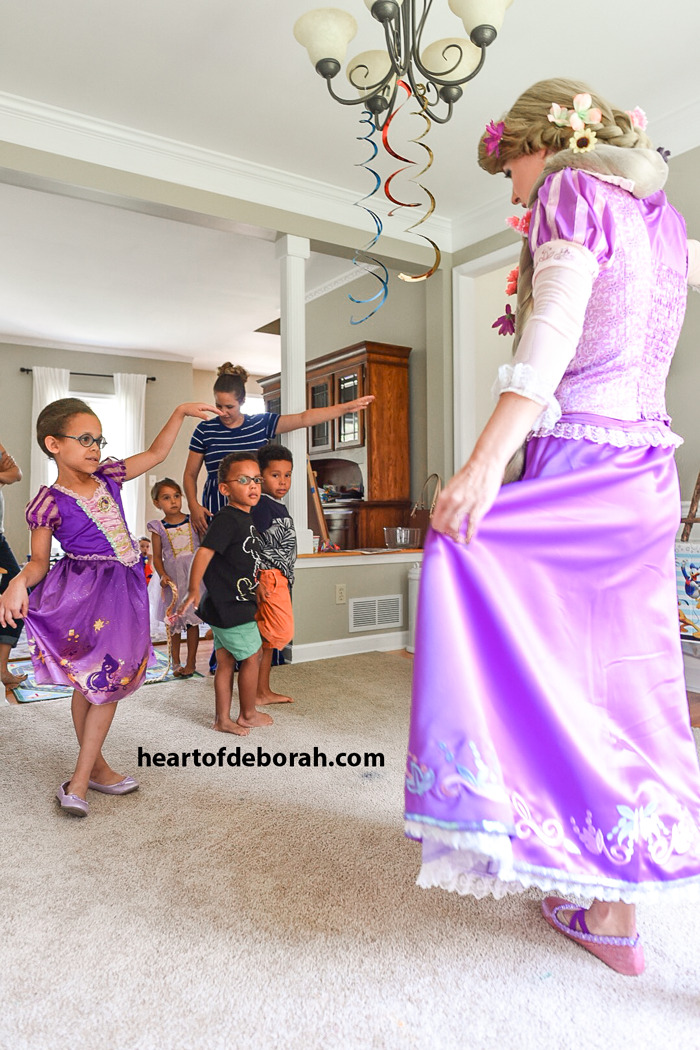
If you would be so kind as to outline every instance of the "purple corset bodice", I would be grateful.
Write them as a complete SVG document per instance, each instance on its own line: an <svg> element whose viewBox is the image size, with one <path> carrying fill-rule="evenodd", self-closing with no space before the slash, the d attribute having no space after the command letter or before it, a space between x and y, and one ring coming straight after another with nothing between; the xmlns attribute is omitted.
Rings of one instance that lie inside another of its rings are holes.
<svg viewBox="0 0 700 1050"><path fill-rule="evenodd" d="M609 262L602 267L594 285L577 351L556 393L563 412L590 412L627 420L666 420L665 387L668 371L684 317L686 301L686 277L678 270L677 245L681 220L667 204L658 237L650 239L645 217L649 201L639 201L616 188L602 184L600 192L614 199L608 202L617 222L609 232L612 253ZM668 233L670 243L662 243L664 228Z"/></svg>

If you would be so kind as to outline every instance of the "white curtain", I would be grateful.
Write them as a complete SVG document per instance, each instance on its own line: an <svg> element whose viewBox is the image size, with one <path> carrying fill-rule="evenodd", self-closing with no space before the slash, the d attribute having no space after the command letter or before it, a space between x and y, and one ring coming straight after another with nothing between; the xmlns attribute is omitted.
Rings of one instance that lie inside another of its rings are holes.
<svg viewBox="0 0 700 1050"><path fill-rule="evenodd" d="M145 397L147 376L143 374L114 374L115 392L119 416L123 423L123 444L120 455L124 458L145 451ZM145 495L146 480L143 475L127 483L122 490L122 497L127 525L134 536L138 537L144 533L146 504Z"/></svg>
<svg viewBox="0 0 700 1050"><path fill-rule="evenodd" d="M36 440L36 421L42 409L52 402L69 396L70 371L66 369L49 367L39 367L32 365L33 392L31 429L32 434L30 466L30 491L33 497L41 486L53 483L57 477L55 463L40 449Z"/></svg>

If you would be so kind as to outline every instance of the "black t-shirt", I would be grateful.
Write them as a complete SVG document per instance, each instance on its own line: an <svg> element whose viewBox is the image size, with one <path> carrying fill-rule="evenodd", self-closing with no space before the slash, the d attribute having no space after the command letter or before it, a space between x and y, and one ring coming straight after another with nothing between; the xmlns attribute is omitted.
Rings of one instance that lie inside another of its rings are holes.
<svg viewBox="0 0 700 1050"><path fill-rule="evenodd" d="M256 591L262 543L249 513L228 505L216 513L200 545L215 551L203 577L206 593L197 610L199 616L206 622L217 627L227 628L254 621L257 607Z"/></svg>

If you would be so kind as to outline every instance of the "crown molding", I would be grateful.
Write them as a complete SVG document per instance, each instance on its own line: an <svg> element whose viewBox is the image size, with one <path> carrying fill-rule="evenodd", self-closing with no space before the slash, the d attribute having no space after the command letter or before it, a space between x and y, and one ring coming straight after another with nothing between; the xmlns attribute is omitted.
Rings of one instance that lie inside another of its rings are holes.
<svg viewBox="0 0 700 1050"><path fill-rule="evenodd" d="M135 348L130 349L101 345L83 344L58 340L37 336L26 336L0 332L0 346L22 346L55 350L124 357L193 365L194 361L193 355L178 354L173 352Z"/></svg>
<svg viewBox="0 0 700 1050"><path fill-rule="evenodd" d="M78 160L244 200L257 204L340 224L370 235L370 220L354 191L217 152L0 91L0 139L18 145ZM387 230L389 202L378 196L370 202L389 234L397 240L411 243L421 236L403 229L398 218L391 219ZM446 252L452 251L451 220L432 216L420 231L440 241Z"/></svg>

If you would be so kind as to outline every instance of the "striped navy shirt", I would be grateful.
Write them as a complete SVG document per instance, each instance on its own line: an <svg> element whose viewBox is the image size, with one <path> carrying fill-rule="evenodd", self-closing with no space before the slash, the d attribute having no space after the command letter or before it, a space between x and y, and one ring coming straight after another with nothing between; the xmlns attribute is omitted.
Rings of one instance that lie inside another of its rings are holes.
<svg viewBox="0 0 700 1050"><path fill-rule="evenodd" d="M202 506L215 513L227 504L227 499L218 490L218 467L225 456L232 452L243 451L255 451L265 445L274 437L280 416L274 412L245 416L244 421L240 427L230 428L223 425L217 416L197 424L190 442L189 449L203 456L207 472L202 498Z"/></svg>

